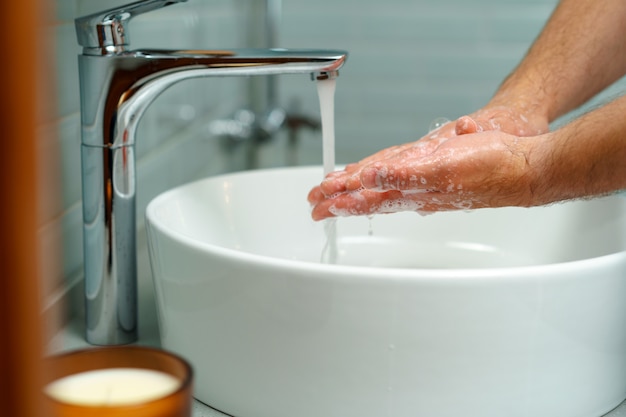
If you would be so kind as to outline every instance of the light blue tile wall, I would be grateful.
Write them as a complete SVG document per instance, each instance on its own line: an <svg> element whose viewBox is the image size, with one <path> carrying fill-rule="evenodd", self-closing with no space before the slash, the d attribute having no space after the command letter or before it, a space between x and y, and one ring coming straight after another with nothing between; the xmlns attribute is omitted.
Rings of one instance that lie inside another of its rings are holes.
<svg viewBox="0 0 626 417"><path fill-rule="evenodd" d="M338 80L336 98L337 153L339 162L353 161L381 148L415 139L424 134L433 119L443 116L452 119L476 109L486 102L504 77L513 69L538 33L556 4L556 0L284 0L279 46L295 48L340 48L350 51L350 57ZM74 38L73 18L126 1L57 0L54 21L42 30L42 36L54 43L55 77L45 78L56 89L55 118L42 122L41 181L44 199L41 252L52 253L55 242L62 241L60 274L66 277L79 276L82 262L79 139L79 106L76 56L80 50ZM165 92L146 113L138 130L138 211L141 216L148 201L158 193L177 184L230 169L229 157L205 131L206 119L227 115L245 102L245 86L239 79L187 81ZM131 36L133 47L192 48L220 48L245 46L250 6L255 0L191 0L133 21ZM315 84L302 76L284 76L279 81L280 104L288 108L297 103L300 113L314 117L319 115ZM321 140L319 131L302 131L296 156L300 164L319 163L321 159ZM261 166L283 165L288 160L285 133L261 149ZM624 83L618 83L612 91L622 90ZM53 257L48 264L60 261Z"/></svg>

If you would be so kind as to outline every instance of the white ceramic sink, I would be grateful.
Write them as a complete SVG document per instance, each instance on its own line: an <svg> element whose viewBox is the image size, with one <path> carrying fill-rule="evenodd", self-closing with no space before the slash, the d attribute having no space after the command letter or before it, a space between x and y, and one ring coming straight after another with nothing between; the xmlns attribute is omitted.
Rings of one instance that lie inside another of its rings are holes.
<svg viewBox="0 0 626 417"><path fill-rule="evenodd" d="M150 249L163 347L187 357L195 367L197 399L236 417L592 417L608 412L626 397L626 199L618 196L530 209L513 208L421 215L404 213L366 218L338 219L338 266L318 263L326 240L323 224L311 221L305 194L323 177L321 167L246 172L210 178L166 192L151 202L147 210Z"/></svg>

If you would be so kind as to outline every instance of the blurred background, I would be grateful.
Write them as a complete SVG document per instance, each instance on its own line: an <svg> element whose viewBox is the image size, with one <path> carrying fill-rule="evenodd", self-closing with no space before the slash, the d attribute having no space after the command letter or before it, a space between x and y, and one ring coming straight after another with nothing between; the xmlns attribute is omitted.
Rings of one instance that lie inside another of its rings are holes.
<svg viewBox="0 0 626 417"><path fill-rule="evenodd" d="M382 148L417 139L427 132L430 122L439 117L454 119L484 105L506 75L515 67L548 18L557 0L281 0L191 0L136 18L131 25L131 48L219 49L252 46L346 49L351 54L336 84L336 150L338 163L355 161ZM289 123L269 135L254 135L245 129L252 115L262 116L268 105L268 81L234 78L199 79L177 84L154 101L142 120L137 133L138 219L141 228L146 204L157 194L177 185L203 177L236 170L321 163L321 136L316 85L306 77L291 75L275 78L273 106L284 111ZM76 56L81 52L75 37L73 18L128 2L89 0L58 0L50 5L38 34L41 47L38 86L51 99L39 100L37 131L37 176L39 191L37 239L46 311L55 311L62 305L80 307L83 300L65 303L82 280L82 217L81 200L79 86ZM268 40L266 7L278 10L272 38ZM621 81L595 101L603 100L625 84ZM303 200L308 190L302 189Z"/></svg>

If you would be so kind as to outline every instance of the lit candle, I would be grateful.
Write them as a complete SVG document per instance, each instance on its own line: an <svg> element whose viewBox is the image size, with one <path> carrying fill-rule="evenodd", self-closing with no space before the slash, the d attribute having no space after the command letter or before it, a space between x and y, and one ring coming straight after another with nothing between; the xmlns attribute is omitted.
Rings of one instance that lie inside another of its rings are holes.
<svg viewBox="0 0 626 417"><path fill-rule="evenodd" d="M193 398L193 369L184 359L164 350L138 346L112 346L100 348L89 348L48 357L44 363L47 368L44 400L49 416L54 417L190 417Z"/></svg>
<svg viewBox="0 0 626 417"><path fill-rule="evenodd" d="M71 404L90 406L118 406L138 404L167 396L180 387L181 383L178 379L166 373L150 369L128 368L111 368L83 372L61 378L47 385L46 390L47 394L59 401Z"/></svg>

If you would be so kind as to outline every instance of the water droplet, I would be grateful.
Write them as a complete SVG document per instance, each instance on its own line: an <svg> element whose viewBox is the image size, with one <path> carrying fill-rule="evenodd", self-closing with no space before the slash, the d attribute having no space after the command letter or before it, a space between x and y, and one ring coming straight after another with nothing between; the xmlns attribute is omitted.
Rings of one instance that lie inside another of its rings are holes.
<svg viewBox="0 0 626 417"><path fill-rule="evenodd" d="M372 214L368 214L370 215L367 215L369 225L368 226L368 236L373 236L373 226L372 222L374 215Z"/></svg>
<svg viewBox="0 0 626 417"><path fill-rule="evenodd" d="M444 125L450 122L450 120L444 117L440 117L435 119L430 123L428 132L431 132L438 129Z"/></svg>

